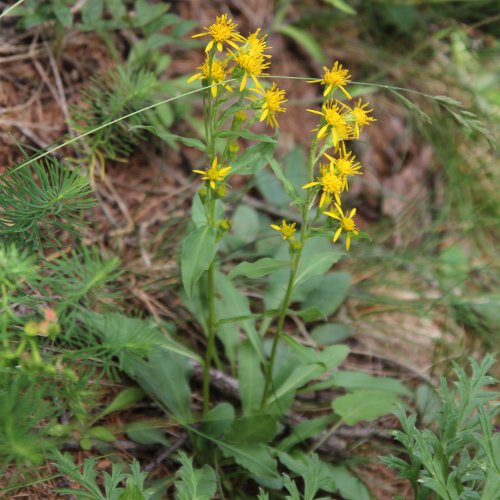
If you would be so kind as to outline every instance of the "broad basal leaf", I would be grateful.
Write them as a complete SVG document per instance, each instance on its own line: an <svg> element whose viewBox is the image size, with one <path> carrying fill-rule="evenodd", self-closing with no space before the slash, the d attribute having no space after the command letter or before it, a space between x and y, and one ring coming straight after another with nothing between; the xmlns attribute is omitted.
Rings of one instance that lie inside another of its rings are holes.
<svg viewBox="0 0 500 500"><path fill-rule="evenodd" d="M346 395L338 397L333 401L332 406L333 410L341 417L342 421L349 425L354 425L361 421L372 421L379 417L390 413L393 409L394 404L398 402L397 396L393 393L383 391L369 390L360 390Z"/></svg>

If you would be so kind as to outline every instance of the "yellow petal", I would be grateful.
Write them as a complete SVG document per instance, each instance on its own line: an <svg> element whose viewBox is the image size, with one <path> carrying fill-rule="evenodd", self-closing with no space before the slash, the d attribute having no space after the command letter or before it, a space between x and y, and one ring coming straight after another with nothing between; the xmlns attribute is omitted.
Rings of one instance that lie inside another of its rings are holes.
<svg viewBox="0 0 500 500"><path fill-rule="evenodd" d="M240 86L240 92L241 92L245 89L247 78L247 73L244 73Z"/></svg>
<svg viewBox="0 0 500 500"><path fill-rule="evenodd" d="M214 40L211 40L207 45L205 49L206 52L209 52L212 48L214 44Z"/></svg>
<svg viewBox="0 0 500 500"><path fill-rule="evenodd" d="M261 122L265 120L269 113L268 109L265 109L262 113L261 117L259 121Z"/></svg>
<svg viewBox="0 0 500 500"><path fill-rule="evenodd" d="M281 231L281 228L279 226L272 224L274 225L269 226L272 228L278 231Z"/></svg>
<svg viewBox="0 0 500 500"><path fill-rule="evenodd" d="M317 138L320 139L324 136L328 128L328 125L325 125L320 129L318 133Z"/></svg>
<svg viewBox="0 0 500 500"><path fill-rule="evenodd" d="M348 232L346 239L346 250L349 251L350 247L350 242L351 242L350 238L350 234Z"/></svg>
<svg viewBox="0 0 500 500"><path fill-rule="evenodd" d="M238 49L239 49L238 45L232 41L230 40L226 40L226 44L227 43L233 47L233 48Z"/></svg>
<svg viewBox="0 0 500 500"><path fill-rule="evenodd" d="M193 171L193 172L203 175L205 175L205 171L195 169L191 171Z"/></svg>
<svg viewBox="0 0 500 500"><path fill-rule="evenodd" d="M211 93L214 99L215 97L216 99L217 93L217 86L213 85L211 88Z"/></svg>
<svg viewBox="0 0 500 500"><path fill-rule="evenodd" d="M340 86L341 91L344 93L346 97L350 100L352 99L351 95L346 91L344 87Z"/></svg>
<svg viewBox="0 0 500 500"><path fill-rule="evenodd" d="M320 184L320 182L312 182L307 184L303 186L302 185L302 189L306 189Z"/></svg>
<svg viewBox="0 0 500 500"><path fill-rule="evenodd" d="M327 193L323 192L320 199L319 206L320 210L323 206L326 198L326 194Z"/></svg>
<svg viewBox="0 0 500 500"><path fill-rule="evenodd" d="M217 44L217 48L219 52L222 52L223 50L223 46L221 42L218 42Z"/></svg>
<svg viewBox="0 0 500 500"><path fill-rule="evenodd" d="M199 78L201 76L203 76L199 73L197 74L195 74L190 77L187 81L187 83L191 83L195 80Z"/></svg>
<svg viewBox="0 0 500 500"><path fill-rule="evenodd" d="M323 116L325 115L323 113L316 110L308 109L306 109L306 111L316 114Z"/></svg>
<svg viewBox="0 0 500 500"><path fill-rule="evenodd" d="M209 33L201 33L193 35L192 36L191 38L196 38L204 36L205 36Z"/></svg>
<svg viewBox="0 0 500 500"><path fill-rule="evenodd" d="M333 242L336 242L338 239L342 231L342 227L339 227L336 232L333 238Z"/></svg>
<svg viewBox="0 0 500 500"><path fill-rule="evenodd" d="M216 167L218 163L218 159L217 156L216 156L213 161L212 164L212 168L215 168Z"/></svg>

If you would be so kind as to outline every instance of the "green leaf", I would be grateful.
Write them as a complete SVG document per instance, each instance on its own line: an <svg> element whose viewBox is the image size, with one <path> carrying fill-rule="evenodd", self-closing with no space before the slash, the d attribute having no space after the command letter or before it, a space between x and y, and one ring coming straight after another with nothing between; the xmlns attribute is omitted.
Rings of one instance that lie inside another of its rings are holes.
<svg viewBox="0 0 500 500"><path fill-rule="evenodd" d="M372 498L367 488L362 481L345 467L341 466L333 466L329 464L329 472L337 487L342 497L346 500L371 500Z"/></svg>
<svg viewBox="0 0 500 500"><path fill-rule="evenodd" d="M261 143L251 146L232 163L232 174L249 175L254 174L266 166L272 157L276 146L274 142L272 143Z"/></svg>
<svg viewBox="0 0 500 500"><path fill-rule="evenodd" d="M255 177L256 184L261 194L265 200L273 206L285 210L289 207L292 197L286 192L277 176L267 170L260 170ZM270 164L272 164L272 160L271 158Z"/></svg>
<svg viewBox="0 0 500 500"><path fill-rule="evenodd" d="M120 411L129 408L144 397L144 391L139 388L126 388L119 393L112 401L99 415L98 420L109 414L116 411Z"/></svg>
<svg viewBox="0 0 500 500"><path fill-rule="evenodd" d="M69 7L61 3L55 3L53 7L54 14L62 25L67 28L71 27L73 20L73 15Z"/></svg>
<svg viewBox="0 0 500 500"><path fill-rule="evenodd" d="M191 368L187 358L170 352L160 351L150 355L148 361L134 358L124 360L124 368L127 373L140 384L142 388L158 401L181 423L186 424L192 422L192 417L190 403L191 393L188 381L191 372Z"/></svg>
<svg viewBox="0 0 500 500"><path fill-rule="evenodd" d="M356 15L356 10L345 1L343 0L324 0L326 4L327 3L341 11L347 14L354 15Z"/></svg>
<svg viewBox="0 0 500 500"><path fill-rule="evenodd" d="M163 130L159 130L155 128L153 131L158 137L168 142L173 141L179 142L184 145L190 147L197 149L203 152L206 152L206 146L201 140L194 138L180 136Z"/></svg>
<svg viewBox="0 0 500 500"><path fill-rule="evenodd" d="M351 371L341 371L334 374L327 379L314 385L310 390L322 390L333 387L341 387L350 391L362 389L367 389L386 392L402 396L411 396L410 390L398 380L394 378L384 377L374 377L363 372Z"/></svg>
<svg viewBox="0 0 500 500"><path fill-rule="evenodd" d="M306 256L302 259L296 276L295 285L297 287L311 277L323 274L329 270L333 264L339 260L344 253L332 248L329 251L315 254L310 256L306 254ZM307 241L310 243L314 238Z"/></svg>
<svg viewBox="0 0 500 500"><path fill-rule="evenodd" d="M184 288L188 297L191 298L193 293L194 288L202 273L208 269L215 256L216 250L216 233L214 229L208 226L201 226L190 233L183 241L181 251L181 269Z"/></svg>
<svg viewBox="0 0 500 500"><path fill-rule="evenodd" d="M288 309L287 314L291 316L296 316L302 318L305 322L309 322L321 320L325 320L327 319L321 310L317 307L313 306L306 309L296 310Z"/></svg>
<svg viewBox="0 0 500 500"><path fill-rule="evenodd" d="M391 412L395 403L399 400L396 395L390 392L373 390L359 390L349 394L338 397L333 401L332 406L333 410L341 417L342 421L349 425L354 425L361 421L372 421Z"/></svg>
<svg viewBox="0 0 500 500"><path fill-rule="evenodd" d="M345 325L341 323L328 323L316 326L311 332L311 338L319 344L328 345L335 344L344 340L350 337L351 333L351 329L350 325Z"/></svg>
<svg viewBox="0 0 500 500"><path fill-rule="evenodd" d="M299 388L320 375L325 371L325 366L322 364L313 363L308 365L301 365L295 368L288 379L283 382L272 394L272 397L269 402L276 401Z"/></svg>
<svg viewBox="0 0 500 500"><path fill-rule="evenodd" d="M277 489L281 487L281 481L277 469L277 462L272 457L268 447L261 443L232 443L217 441L217 444L221 450L224 456L233 458L235 462L247 470L257 479L265 481L269 485Z"/></svg>
<svg viewBox="0 0 500 500"><path fill-rule="evenodd" d="M277 423L276 419L269 415L265 414L255 414L242 417L234 421L226 436L227 441L232 443L251 442L249 443L270 442L277 432Z"/></svg>
<svg viewBox="0 0 500 500"><path fill-rule="evenodd" d="M149 445L160 444L166 447L170 446L170 441L165 436L164 432L152 422L143 421L127 423L126 429L126 433L129 438L135 442L145 445Z"/></svg>
<svg viewBox="0 0 500 500"><path fill-rule="evenodd" d="M302 304L302 308L317 307L325 317L327 317L334 313L343 302L347 296L350 286L351 275L347 272L333 272L325 275L321 281L307 296L305 300Z"/></svg>
<svg viewBox="0 0 500 500"><path fill-rule="evenodd" d="M231 236L234 235L237 240L234 247L238 248L241 247L241 243L252 243L259 237L259 226L260 228L259 216L256 210L251 207L241 204L235 211L232 220L232 229Z"/></svg>
<svg viewBox="0 0 500 500"><path fill-rule="evenodd" d="M299 476L303 478L304 484L304 500L312 500L316 498L316 493L321 489L330 492L336 491L336 485L329 472L329 465L325 462L321 461L317 454L312 454L306 455L305 453L297 452L293 454L289 454L281 452L279 455L280 461L290 470Z"/></svg>
<svg viewBox="0 0 500 500"><path fill-rule="evenodd" d="M217 488L217 484L215 472L209 465L205 465L202 469L193 469L192 459L183 452L179 453L179 459L182 465L176 474L180 480L175 482L176 490L175 500L209 500L215 495Z"/></svg>
<svg viewBox="0 0 500 500"><path fill-rule="evenodd" d="M261 397L264 385L264 377L261 368L260 357L248 339L241 344L239 351L238 368L238 377L240 398L243 409L243 414L247 415L259 407Z"/></svg>
<svg viewBox="0 0 500 500"><path fill-rule="evenodd" d="M287 201L287 205L292 201L300 197L299 193L283 171L281 166L279 162L272 157L269 162L269 163L277 179L281 182L286 193L289 199ZM275 199L274 204L276 204L276 200L275 195L269 196L271 200Z"/></svg>
<svg viewBox="0 0 500 500"><path fill-rule="evenodd" d="M212 438L217 438L223 435L227 431L234 421L235 417L235 411L233 406L227 402L220 403L210 410L203 421L201 431L208 436Z"/></svg>
<svg viewBox="0 0 500 500"><path fill-rule="evenodd" d="M101 348L110 355L119 357L120 368L132 358L143 358L150 354L157 352L168 352L188 358L201 363L202 359L198 355L174 340L165 336L154 322L137 318L130 318L119 313L113 313L99 314L86 311L80 315L87 325L91 326L101 338Z"/></svg>
<svg viewBox="0 0 500 500"><path fill-rule="evenodd" d="M107 7L112 16L114 20L121 20L126 17L127 11L125 6L123 0L107 0Z"/></svg>
<svg viewBox="0 0 500 500"><path fill-rule="evenodd" d="M102 19L103 13L103 0L88 0L84 5L82 9L82 20L87 29L91 28L95 24Z"/></svg>
<svg viewBox="0 0 500 500"><path fill-rule="evenodd" d="M93 426L88 432L88 436L92 437L92 438L107 442L112 442L116 441L116 438L112 432L107 427L103 426Z"/></svg>
<svg viewBox="0 0 500 500"><path fill-rule="evenodd" d="M332 414L322 417L309 420L305 420L294 426L291 430L291 434L284 439L277 447L281 451L288 451L298 444L312 437L316 436L335 420L335 416Z"/></svg>
<svg viewBox="0 0 500 500"><path fill-rule="evenodd" d="M135 8L134 27L140 27L144 26L157 19L168 10L168 5L160 4L152 4L145 0L136 0L135 4Z"/></svg>
<svg viewBox="0 0 500 500"><path fill-rule="evenodd" d="M281 260L270 258L263 258L253 262L242 262L232 269L228 276L231 279L237 276L245 276L248 278L253 279L265 276L279 269L290 266L290 261Z"/></svg>
<svg viewBox="0 0 500 500"><path fill-rule="evenodd" d="M325 64L325 56L320 45L308 32L291 25L282 25L277 27L277 31L291 38L297 45L303 49L316 61L321 64Z"/></svg>
<svg viewBox="0 0 500 500"><path fill-rule="evenodd" d="M255 321L252 319L243 319L237 322L233 321L224 324L223 320L227 318L233 318L238 316L251 318L251 313L248 298L239 290L234 286L228 277L218 271L216 274L216 288L218 293L216 299L216 312L217 316L220 320L217 335L223 341L227 355L234 365L236 359L237 348L240 343L240 327L245 332L260 360L263 362L265 358L262 340L255 327Z"/></svg>

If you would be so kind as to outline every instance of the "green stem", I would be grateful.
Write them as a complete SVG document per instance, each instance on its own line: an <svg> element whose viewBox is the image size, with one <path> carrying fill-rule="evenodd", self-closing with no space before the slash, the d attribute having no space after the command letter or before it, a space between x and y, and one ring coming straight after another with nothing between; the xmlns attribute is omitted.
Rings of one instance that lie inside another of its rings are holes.
<svg viewBox="0 0 500 500"><path fill-rule="evenodd" d="M7 332L8 320L9 316L8 311L8 302L7 289L4 283L1 287L2 295L2 341L5 351L9 350L9 344Z"/></svg>
<svg viewBox="0 0 500 500"><path fill-rule="evenodd" d="M299 245L292 258L291 267L288 283L284 298L279 311L277 330L273 341L270 358L265 373L265 382L261 402L261 410L265 407L268 400L272 382L272 375L277 352L277 347L281 337L287 312L294 288L296 275L300 262L305 240L307 239L309 226L309 214L312 207L312 194L309 190L301 212L302 218L302 224ZM310 181L314 180L314 167L317 160L316 155L318 140L316 136L311 146L308 165L308 172Z"/></svg>
<svg viewBox="0 0 500 500"><path fill-rule="evenodd" d="M295 278L301 256L302 248L300 248L294 256L292 262L291 270L287 287L285 294L279 313L276 333L274 338L269 362L266 369L264 390L262 395L261 404L261 409L263 409L266 405L271 387L272 375L277 352L277 348L282 332L289 304L292 294L295 282Z"/></svg>
<svg viewBox="0 0 500 500"><path fill-rule="evenodd" d="M208 330L207 348L204 366L203 387L203 415L205 418L209 410L210 390L210 367L214 356L215 348L216 324L215 301L215 263L213 260L208 270L208 297L209 307Z"/></svg>

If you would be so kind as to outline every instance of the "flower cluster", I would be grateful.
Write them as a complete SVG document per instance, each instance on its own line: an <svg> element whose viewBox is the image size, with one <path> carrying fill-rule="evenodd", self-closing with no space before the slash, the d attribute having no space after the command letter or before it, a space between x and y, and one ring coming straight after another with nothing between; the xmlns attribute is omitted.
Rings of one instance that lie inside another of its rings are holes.
<svg viewBox="0 0 500 500"><path fill-rule="evenodd" d="M270 64L271 56L265 52L270 48L267 44L266 35L259 29L245 37L237 31L237 25L226 14L217 17L214 24L204 28L204 32L193 35L193 38L210 37L205 49L205 61L197 68L198 72L189 78L188 83L200 79L202 84L210 89L208 106L212 109L219 109L222 104L226 103L229 96L233 95L244 105L238 104L233 117L232 129L251 126L256 120L265 121L272 129L279 128L277 115L287 110L282 106L286 101L284 90L279 89L273 81L269 87L264 87L258 77L265 76ZM194 172L200 174L210 188L218 193L222 192L226 179L232 168L216 166L219 161L224 163L234 157L240 148L235 141L231 141L220 159L211 157L212 165L205 170L194 170ZM254 111L254 117L247 121L247 111ZM246 85L250 79L253 84L252 88ZM240 100L244 96L244 101Z"/></svg>
<svg viewBox="0 0 500 500"><path fill-rule="evenodd" d="M342 205L341 194L349 189L348 178L357 175L361 175L362 167L353 153L347 150L346 141L358 139L363 128L376 120L369 114L373 111L361 99L349 105L339 100L335 95L339 89L348 101L354 101L346 87L352 80L348 70L336 61L331 69L324 67L324 75L322 79L311 80L310 83L320 83L325 87L323 94L324 100L321 110L307 110L322 117L316 130L316 141L326 141L323 150L333 147L333 155L327 153L323 155L329 162L319 164L319 176L302 187L306 189L313 189L321 193L319 201L319 207L325 215L334 219L339 223L332 240L336 242L343 230L346 234L346 249L349 250L352 235L357 235L359 231L354 221L355 209L344 212ZM329 208L333 203L333 209Z"/></svg>

